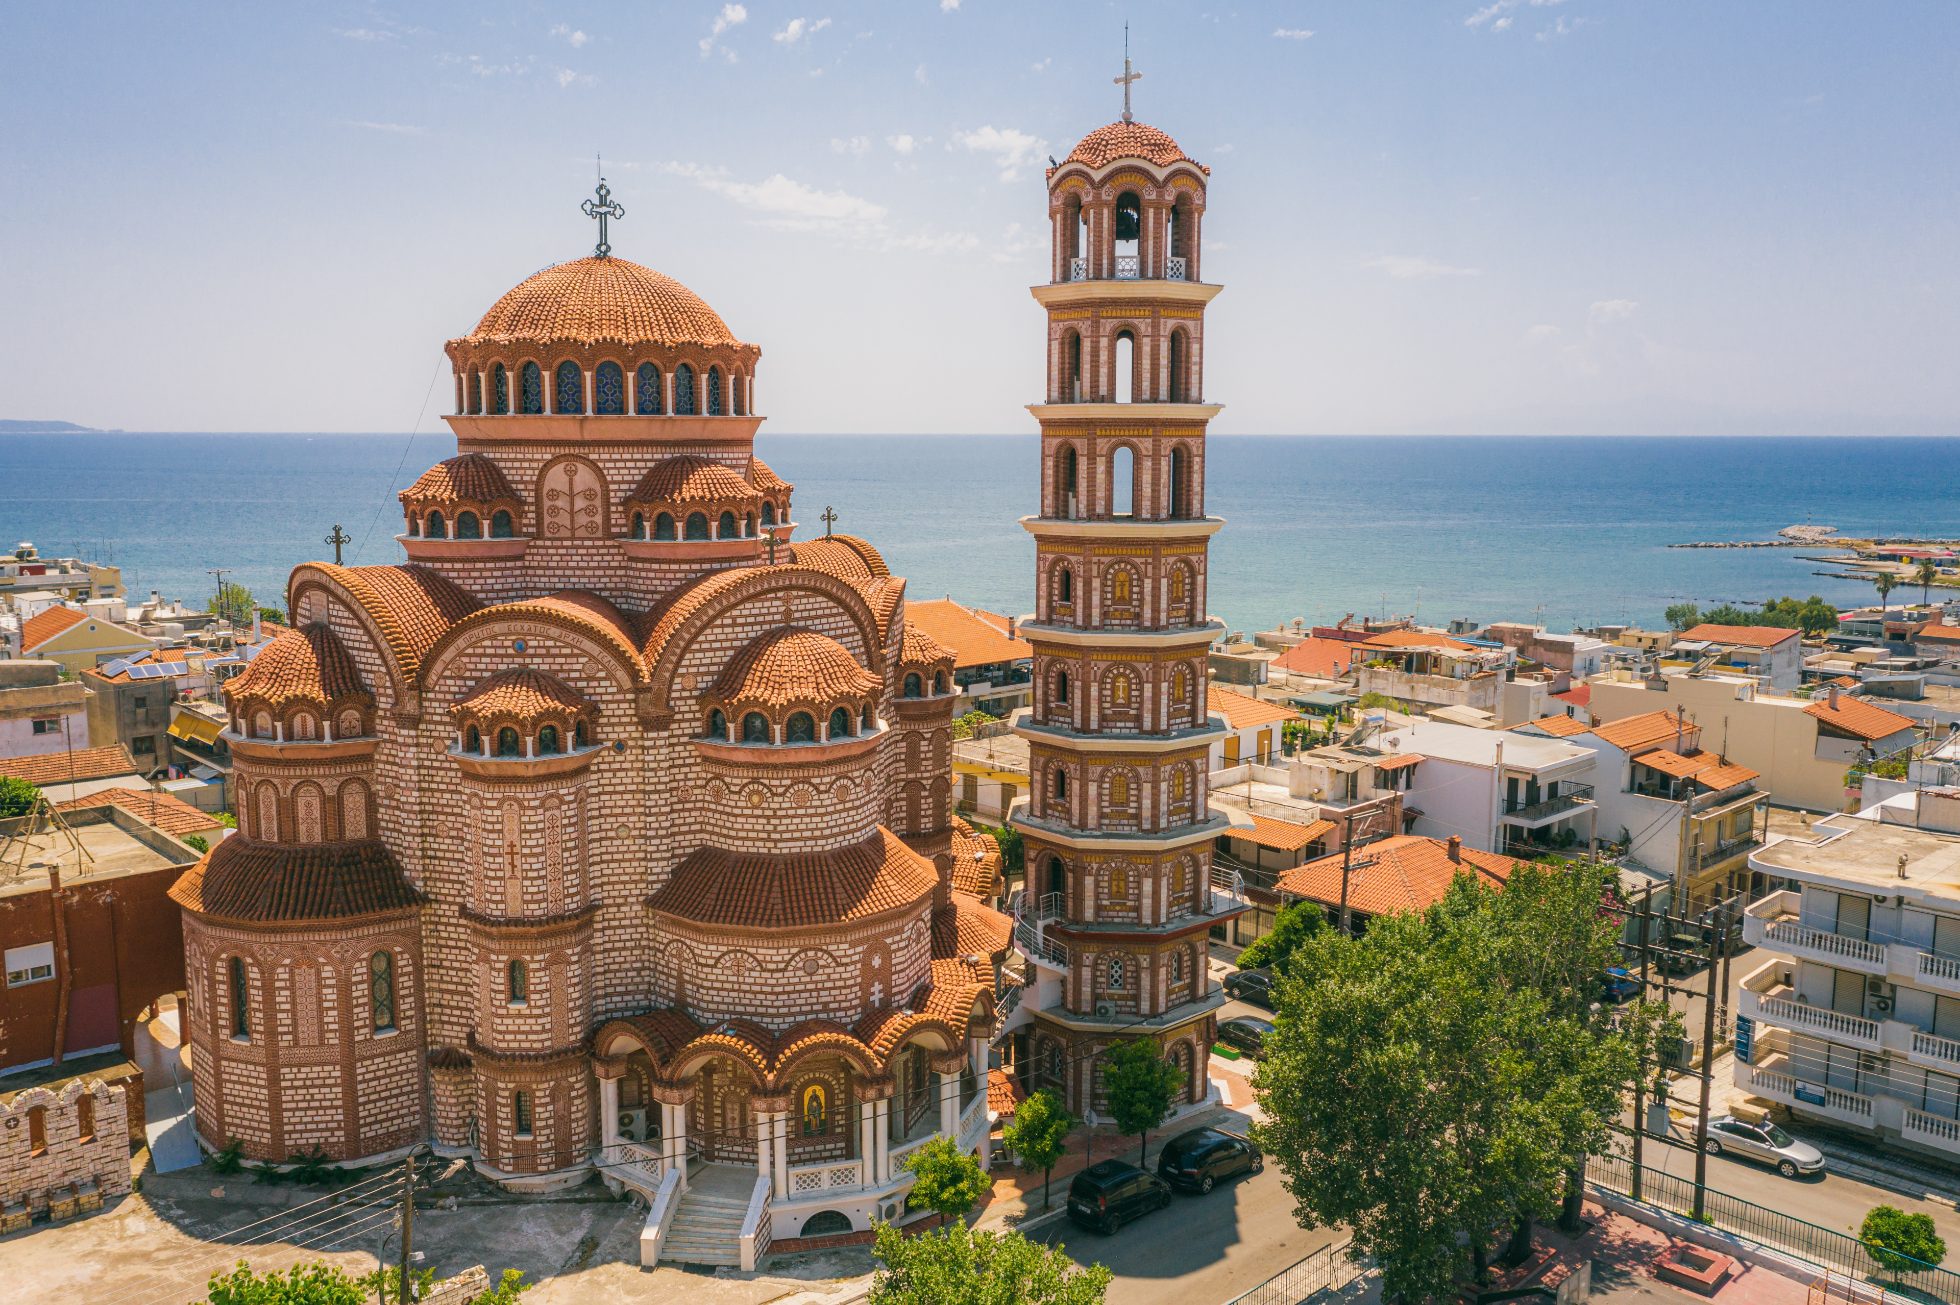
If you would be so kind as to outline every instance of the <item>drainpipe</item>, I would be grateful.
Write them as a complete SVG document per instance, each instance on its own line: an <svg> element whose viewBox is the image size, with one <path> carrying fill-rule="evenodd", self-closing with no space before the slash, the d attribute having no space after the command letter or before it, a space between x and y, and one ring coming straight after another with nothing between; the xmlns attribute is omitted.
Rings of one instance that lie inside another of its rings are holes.
<svg viewBox="0 0 1960 1305"><path fill-rule="evenodd" d="M72 982L65 914L65 895L58 868L51 866L48 871L50 887L50 907L53 921L54 943L54 961L56 973L56 1009L51 1062L56 1065L62 1064L70 994Z"/></svg>

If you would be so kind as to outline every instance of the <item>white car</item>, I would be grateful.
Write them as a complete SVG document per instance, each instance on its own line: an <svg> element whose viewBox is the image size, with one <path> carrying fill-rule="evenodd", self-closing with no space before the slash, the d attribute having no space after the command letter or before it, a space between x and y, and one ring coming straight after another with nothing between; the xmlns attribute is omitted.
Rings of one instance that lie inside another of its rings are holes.
<svg viewBox="0 0 1960 1305"><path fill-rule="evenodd" d="M1772 1122L1751 1124L1726 1115L1710 1121L1704 1148L1711 1155L1729 1154L1773 1165L1782 1176L1789 1178L1820 1173L1825 1169L1825 1156L1815 1147L1797 1139Z"/></svg>

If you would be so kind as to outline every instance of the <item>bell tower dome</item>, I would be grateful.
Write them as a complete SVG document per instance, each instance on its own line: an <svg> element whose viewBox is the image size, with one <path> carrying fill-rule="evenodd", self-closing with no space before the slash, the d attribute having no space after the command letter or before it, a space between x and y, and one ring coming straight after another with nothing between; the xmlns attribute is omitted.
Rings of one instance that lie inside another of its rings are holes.
<svg viewBox="0 0 1960 1305"><path fill-rule="evenodd" d="M1050 282L1031 291L1047 315L1047 393L1031 410L1042 431L1039 513L1022 521L1037 543L1036 610L1019 627L1034 648L1034 703L1015 728L1030 743L1030 794L1013 819L1025 840L1029 880L1022 922L1033 1002L1016 1053L1032 1057L1030 1083L1060 1091L1073 1111L1104 1108L1099 1055L1116 1043L1147 1036L1185 1073L1188 1100L1202 1100L1219 993L1207 978L1207 940L1211 926L1245 908L1235 891L1212 882L1210 846L1227 822L1207 805L1208 751L1223 732L1206 710L1206 650L1223 628L1205 610L1208 540L1224 523L1205 512L1206 429L1219 407L1203 399L1204 316L1221 287L1200 281L1202 222L1210 173L1164 132L1133 120L1127 101L1136 74L1125 61L1123 119L1089 133L1047 176L1053 252Z"/></svg>

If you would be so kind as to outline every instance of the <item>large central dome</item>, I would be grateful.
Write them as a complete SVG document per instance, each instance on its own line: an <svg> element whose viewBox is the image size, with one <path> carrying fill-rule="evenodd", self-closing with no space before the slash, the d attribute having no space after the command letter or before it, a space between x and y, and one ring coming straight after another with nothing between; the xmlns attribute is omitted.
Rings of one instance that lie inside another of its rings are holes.
<svg viewBox="0 0 1960 1305"><path fill-rule="evenodd" d="M455 343L524 342L586 344L605 343L718 346L739 343L720 316L692 291L668 276L617 257L587 257L541 270L506 293L491 307L471 333Z"/></svg>

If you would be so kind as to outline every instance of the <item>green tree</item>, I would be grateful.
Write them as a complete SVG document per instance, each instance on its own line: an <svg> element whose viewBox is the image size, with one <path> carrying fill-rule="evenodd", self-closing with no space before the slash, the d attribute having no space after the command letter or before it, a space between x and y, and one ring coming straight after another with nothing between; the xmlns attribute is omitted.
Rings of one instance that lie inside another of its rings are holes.
<svg viewBox="0 0 1960 1305"><path fill-rule="evenodd" d="M1353 707L1357 711L1382 709L1410 715L1410 708L1407 704L1385 693L1371 690L1360 697Z"/></svg>
<svg viewBox="0 0 1960 1305"><path fill-rule="evenodd" d="M256 610L258 617L264 622L274 623L282 625L287 624L287 616L284 610L280 608L264 606L259 606Z"/></svg>
<svg viewBox="0 0 1960 1305"><path fill-rule="evenodd" d="M341 1269L321 1263L297 1265L287 1270L257 1274L242 1259L229 1274L213 1274L208 1281L206 1299L210 1305L365 1305L366 1294L361 1283L349 1278Z"/></svg>
<svg viewBox="0 0 1960 1305"><path fill-rule="evenodd" d="M213 597L211 611L214 615L229 621L235 626L249 626L257 605L249 589L235 582L227 581L220 584Z"/></svg>
<svg viewBox="0 0 1960 1305"><path fill-rule="evenodd" d="M1931 1217L1923 1213L1908 1213L1889 1205L1880 1205L1870 1210L1862 1222L1859 1235L1881 1267L1895 1277L1938 1265L1944 1258L1946 1247Z"/></svg>
<svg viewBox="0 0 1960 1305"><path fill-rule="evenodd" d="M32 812L41 796L41 790L30 782L13 776L0 776L0 819L11 819L25 816Z"/></svg>
<svg viewBox="0 0 1960 1305"><path fill-rule="evenodd" d="M1872 576L1872 582L1880 597L1881 613L1887 611L1887 601L1889 594L1897 585L1897 578L1891 571L1881 571Z"/></svg>
<svg viewBox="0 0 1960 1305"><path fill-rule="evenodd" d="M470 1305L518 1305L520 1295L535 1285L523 1281L524 1275L521 1270L506 1267L495 1286L474 1298Z"/></svg>
<svg viewBox="0 0 1960 1305"><path fill-rule="evenodd" d="M400 1288L402 1273L400 1265L384 1265L360 1278L357 1283L365 1291L372 1291L380 1305L401 1305L403 1299ZM433 1269L410 1269L408 1275L411 1289L410 1300L425 1299L437 1276Z"/></svg>
<svg viewBox="0 0 1960 1305"><path fill-rule="evenodd" d="M208 852L209 848L208 840L204 836L193 833L183 836L181 841L200 853Z"/></svg>
<svg viewBox="0 0 1960 1305"><path fill-rule="evenodd" d="M1922 605L1930 605L1930 588L1937 578L1939 568L1931 558L1920 560L1914 571L1914 579L1922 586Z"/></svg>
<svg viewBox="0 0 1960 1305"><path fill-rule="evenodd" d="M1326 927L1325 913L1317 903L1302 901L1282 906L1276 914L1272 928L1243 949L1238 961L1241 969L1269 967L1282 971L1301 945Z"/></svg>
<svg viewBox="0 0 1960 1305"><path fill-rule="evenodd" d="M1002 1143L1027 1167L1040 1169L1043 1174L1043 1209L1050 1206L1049 1180L1053 1166L1066 1152L1067 1138L1080 1122L1065 1109L1061 1099L1051 1090L1041 1089L1019 1104L1012 1120L1003 1130Z"/></svg>
<svg viewBox="0 0 1960 1305"><path fill-rule="evenodd" d="M877 1224L874 1257L880 1262L867 1299L874 1305L1076 1305L1099 1305L1104 1302L1112 1274L1101 1264L1084 1268L1071 1261L1063 1247L1038 1245L1017 1232L977 1232L958 1222L931 1234L908 1238L891 1224Z"/></svg>
<svg viewBox="0 0 1960 1305"><path fill-rule="evenodd" d="M951 1218L961 1217L991 1190L991 1181L974 1156L967 1152L951 1137L937 1136L906 1157L902 1167L915 1176L909 1202Z"/></svg>
<svg viewBox="0 0 1960 1305"><path fill-rule="evenodd" d="M1684 630L1701 623L1702 618L1698 605L1690 601L1686 601L1669 605L1664 610L1663 615L1670 628L1676 631Z"/></svg>
<svg viewBox="0 0 1960 1305"><path fill-rule="evenodd" d="M1149 1040L1137 1039L1119 1045L1105 1053L1104 1081L1107 1103L1120 1133L1140 1137L1139 1164L1143 1164L1147 1151L1148 1132L1160 1125L1170 1112L1178 1092L1186 1080L1183 1071L1162 1056L1159 1048Z"/></svg>

